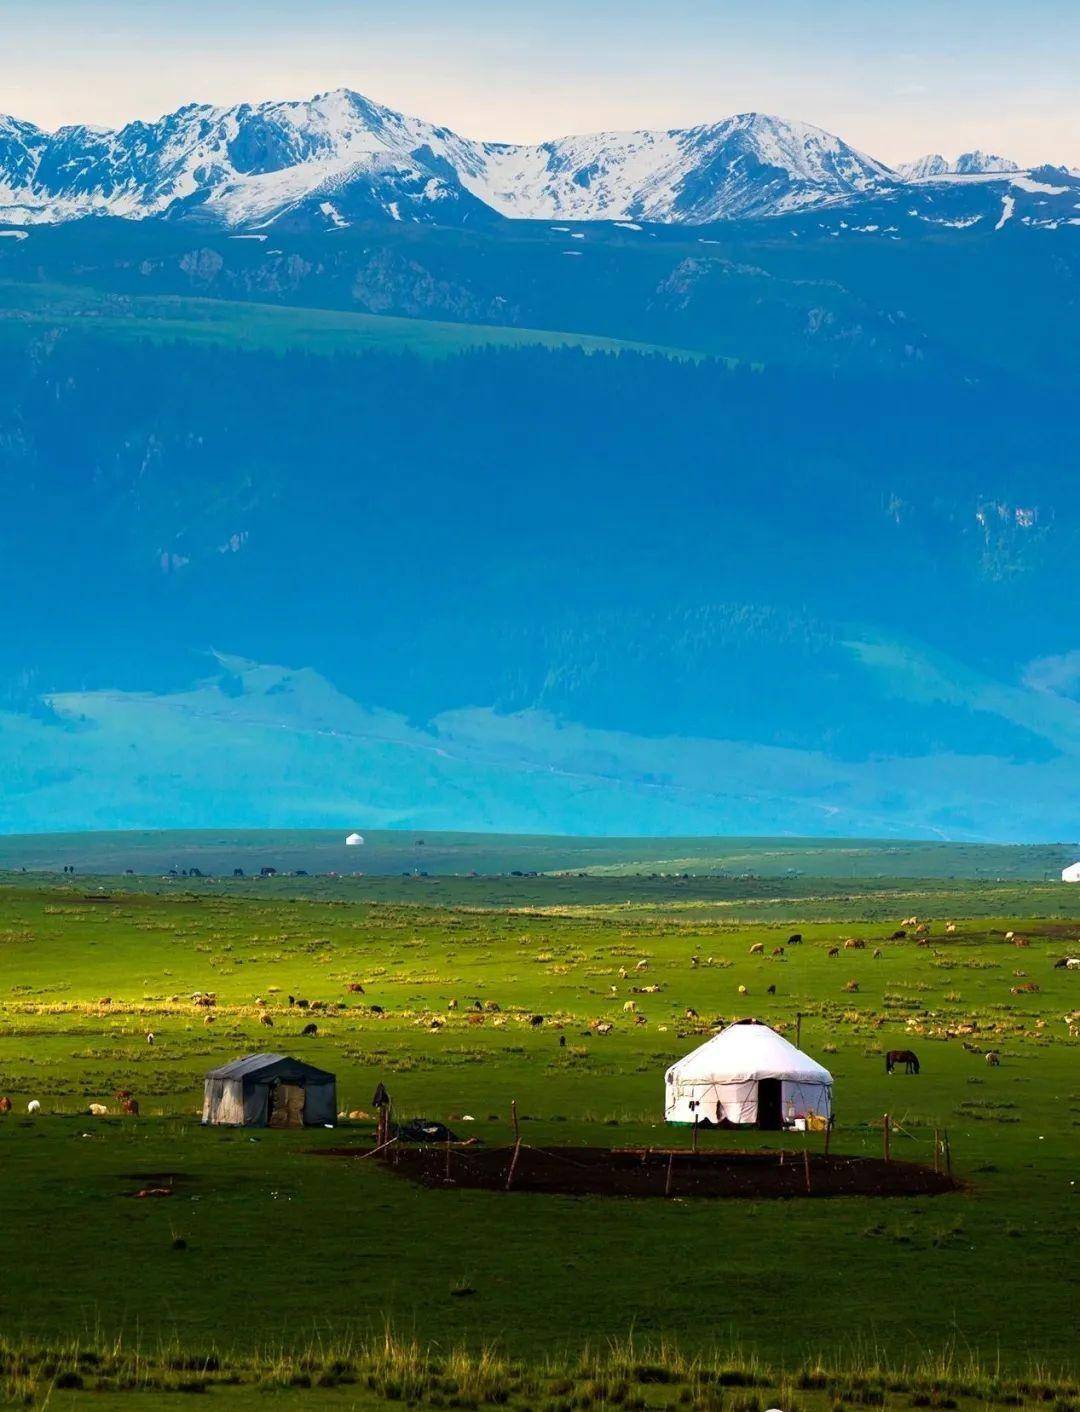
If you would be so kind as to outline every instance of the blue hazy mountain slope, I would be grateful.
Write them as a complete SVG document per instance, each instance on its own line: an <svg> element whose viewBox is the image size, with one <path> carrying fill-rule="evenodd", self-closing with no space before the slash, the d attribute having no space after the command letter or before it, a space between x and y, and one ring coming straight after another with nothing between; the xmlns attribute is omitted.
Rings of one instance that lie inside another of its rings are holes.
<svg viewBox="0 0 1080 1412"><path fill-rule="evenodd" d="M1030 209L997 229L1003 197L982 186L947 186L936 196L914 189L885 209L880 202L854 225L848 207L829 207L779 220L732 222L691 232L663 227L629 230L610 224L574 227L507 220L496 231L450 230L426 226L373 226L324 234L276 233L272 239L239 237L160 222L98 219L8 232L0 241L0 309L39 327L48 311L48 284L96 290L81 309L72 292L58 291L58 324L98 326L103 318L143 323L150 333L164 320L130 300L192 297L613 337L769 364L846 374L933 377L952 385L1002 372L1020 381L1071 390L1080 361L1080 321L1070 316L1080 278L1079 180L1070 198L1018 192ZM1069 216L1045 217L1046 203L1071 202ZM929 220L914 219L921 201Z"/></svg>
<svg viewBox="0 0 1080 1412"><path fill-rule="evenodd" d="M437 361L400 354L315 357L54 333L44 328L0 348L0 474L12 491L0 530L0 589L10 606L0 648L3 829L370 823L598 833L774 832L1020 838L1072 835L1080 778L1080 667L1074 630L1078 514L1069 479L1072 409L1053 392L990 376L831 374L541 348L475 350Z"/></svg>

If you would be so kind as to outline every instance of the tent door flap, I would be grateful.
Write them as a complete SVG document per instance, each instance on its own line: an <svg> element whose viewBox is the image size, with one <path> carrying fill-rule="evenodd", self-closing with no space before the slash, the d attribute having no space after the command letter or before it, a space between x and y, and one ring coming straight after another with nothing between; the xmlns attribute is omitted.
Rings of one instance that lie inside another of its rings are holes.
<svg viewBox="0 0 1080 1412"><path fill-rule="evenodd" d="M304 1119L305 1090L302 1086L279 1081L271 1090L268 1127L303 1127Z"/></svg>

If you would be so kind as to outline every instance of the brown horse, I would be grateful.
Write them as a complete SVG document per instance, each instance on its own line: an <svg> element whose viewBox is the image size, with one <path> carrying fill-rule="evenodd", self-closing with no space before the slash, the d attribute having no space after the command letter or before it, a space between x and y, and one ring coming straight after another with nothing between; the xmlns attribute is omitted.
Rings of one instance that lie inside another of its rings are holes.
<svg viewBox="0 0 1080 1412"><path fill-rule="evenodd" d="M914 1051L908 1050L893 1050L886 1053L886 1072L891 1075L898 1064L904 1064L905 1073L917 1075L920 1071L920 1063Z"/></svg>

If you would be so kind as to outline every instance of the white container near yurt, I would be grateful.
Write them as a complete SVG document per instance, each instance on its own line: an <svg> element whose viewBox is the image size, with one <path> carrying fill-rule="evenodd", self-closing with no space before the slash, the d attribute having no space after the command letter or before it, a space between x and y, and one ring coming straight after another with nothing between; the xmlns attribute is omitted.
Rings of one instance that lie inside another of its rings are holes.
<svg viewBox="0 0 1080 1412"><path fill-rule="evenodd" d="M665 1117L667 1122L704 1126L748 1126L771 1130L800 1127L832 1119L832 1074L766 1024L752 1019L732 1024L672 1065L665 1075Z"/></svg>

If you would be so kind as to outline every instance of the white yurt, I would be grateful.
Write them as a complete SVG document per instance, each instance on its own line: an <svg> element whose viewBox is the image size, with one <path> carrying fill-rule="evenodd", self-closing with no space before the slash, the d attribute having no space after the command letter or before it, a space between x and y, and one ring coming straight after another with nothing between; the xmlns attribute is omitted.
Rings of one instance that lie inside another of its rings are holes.
<svg viewBox="0 0 1080 1412"><path fill-rule="evenodd" d="M1075 883L1080 882L1080 861L1068 866L1062 870L1061 876L1062 882Z"/></svg>
<svg viewBox="0 0 1080 1412"><path fill-rule="evenodd" d="M829 1071L801 1051L769 1026L753 1019L732 1024L671 1066L665 1076L665 1116L667 1122L684 1124L751 1126L771 1130L800 1125L799 1120L832 1118L832 1077Z"/></svg>
<svg viewBox="0 0 1080 1412"><path fill-rule="evenodd" d="M346 846L354 847L359 846L364 844L364 839L362 835L356 832L348 834L345 840Z"/></svg>

